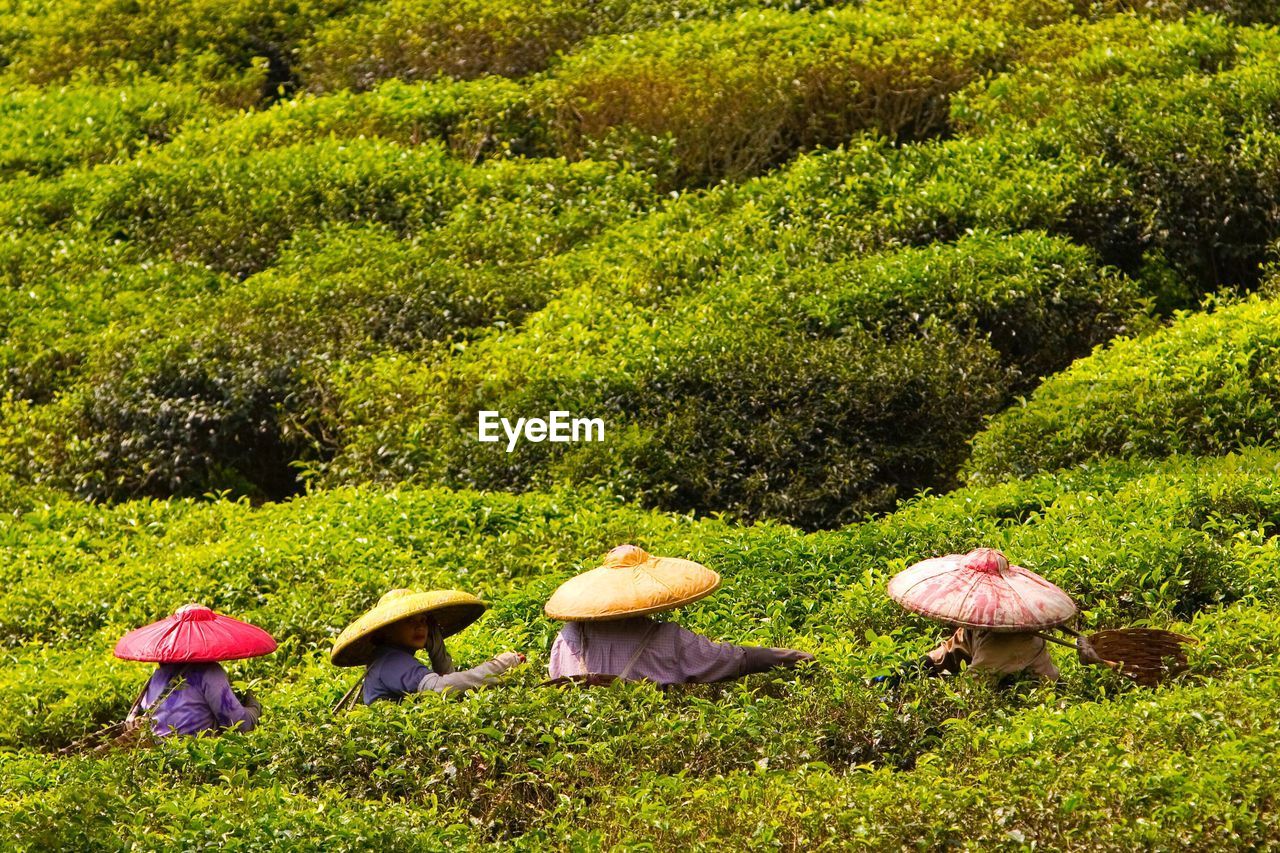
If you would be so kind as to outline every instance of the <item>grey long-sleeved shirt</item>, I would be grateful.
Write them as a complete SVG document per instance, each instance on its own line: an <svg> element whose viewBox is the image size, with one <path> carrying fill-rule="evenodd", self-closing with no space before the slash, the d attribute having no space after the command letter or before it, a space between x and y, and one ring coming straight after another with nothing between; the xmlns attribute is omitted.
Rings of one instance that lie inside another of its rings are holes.
<svg viewBox="0 0 1280 853"><path fill-rule="evenodd" d="M403 648L379 645L375 647L375 657L368 667L363 686L363 703L369 704L380 699L400 700L409 693L428 691L461 693L496 681L499 674L520 662L518 654L508 652L471 669L460 671L456 669L440 635L432 631L426 650L431 661L431 667L422 664L411 651Z"/></svg>

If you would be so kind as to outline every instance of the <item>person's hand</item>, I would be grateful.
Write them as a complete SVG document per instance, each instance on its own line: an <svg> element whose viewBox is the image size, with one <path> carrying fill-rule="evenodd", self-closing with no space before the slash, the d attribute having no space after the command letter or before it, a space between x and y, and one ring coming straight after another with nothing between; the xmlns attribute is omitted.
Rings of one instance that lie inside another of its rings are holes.
<svg viewBox="0 0 1280 853"><path fill-rule="evenodd" d="M500 654L494 659L503 664L504 668L510 668L525 662L526 658L523 654L512 651L508 651Z"/></svg>
<svg viewBox="0 0 1280 853"><path fill-rule="evenodd" d="M1098 655L1087 638L1083 636L1077 637L1077 650L1079 659L1083 664L1107 665L1107 662Z"/></svg>
<svg viewBox="0 0 1280 853"><path fill-rule="evenodd" d="M254 693L250 690L245 690L242 696L241 703L244 707L256 709L260 714L262 711L262 705Z"/></svg>

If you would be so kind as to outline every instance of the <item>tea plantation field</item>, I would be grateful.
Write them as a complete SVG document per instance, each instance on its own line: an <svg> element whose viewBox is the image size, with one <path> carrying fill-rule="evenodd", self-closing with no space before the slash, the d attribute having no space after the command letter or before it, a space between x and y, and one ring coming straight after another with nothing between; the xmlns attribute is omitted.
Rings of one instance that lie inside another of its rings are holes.
<svg viewBox="0 0 1280 853"><path fill-rule="evenodd" d="M0 8L0 821L5 848L88 849L1280 849L1280 190L1280 10L1261 0L603 0L597 3L410 0L6 0ZM1088 629L1152 624L1195 636L1188 672L1152 691L1054 649L1063 681L1000 688L978 677L873 684L935 645L942 630L888 600L886 581L917 559L992 546L1070 592ZM557 626L541 614L552 589L623 541L703 562L724 576L721 591L674 616L715 639L808 649L818 660L791 672L663 692L647 684L570 692L539 687ZM266 628L281 642L276 654L227 667L266 707L256 730L94 757L58 751L123 715L150 667L113 658L115 639L193 599ZM514 648L530 657L500 688L329 712L356 676L327 662L334 636L389 587L463 587L493 606L449 647L462 665ZM536 418L559 409L606 422L604 443L480 443L477 412Z"/></svg>

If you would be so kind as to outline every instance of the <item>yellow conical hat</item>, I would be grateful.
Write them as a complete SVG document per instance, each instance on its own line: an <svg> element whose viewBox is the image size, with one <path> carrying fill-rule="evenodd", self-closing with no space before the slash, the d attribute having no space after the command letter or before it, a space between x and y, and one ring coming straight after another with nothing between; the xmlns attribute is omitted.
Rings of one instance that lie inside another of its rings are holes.
<svg viewBox="0 0 1280 853"><path fill-rule="evenodd" d="M547 617L563 621L605 621L670 610L696 601L715 591L722 581L717 573L695 562L676 558L654 557L635 545L620 545L608 553L601 566L565 581L551 596L544 608Z"/></svg>
<svg viewBox="0 0 1280 853"><path fill-rule="evenodd" d="M473 595L455 590L438 590L419 592L407 589L394 589L383 595L377 605L346 628L336 640L331 655L332 662L339 666L367 665L374 656L373 634L379 629L405 618L426 613L432 613L446 637L459 632L480 617L488 605Z"/></svg>

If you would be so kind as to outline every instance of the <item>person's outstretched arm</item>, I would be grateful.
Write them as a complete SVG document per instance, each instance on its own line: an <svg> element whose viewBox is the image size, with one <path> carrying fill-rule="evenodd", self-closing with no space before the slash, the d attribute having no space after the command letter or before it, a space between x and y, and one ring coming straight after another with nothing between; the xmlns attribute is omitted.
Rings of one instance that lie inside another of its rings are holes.
<svg viewBox="0 0 1280 853"><path fill-rule="evenodd" d="M452 691L463 692L482 686L495 683L501 673L524 661L524 657L514 652L505 652L488 661L470 669L440 674L429 670L423 674L415 689L419 692L427 691L446 692Z"/></svg>
<svg viewBox="0 0 1280 853"><path fill-rule="evenodd" d="M946 673L957 674L962 671L962 665L967 666L971 664L973 659L972 639L964 628L957 628L951 636L941 641L938 646L925 655L929 665L936 674Z"/></svg>
<svg viewBox="0 0 1280 853"><path fill-rule="evenodd" d="M735 645L715 642L671 623L666 623L672 627L664 629L676 632L675 641L676 655L682 682L704 683L731 679L784 666L789 666L814 657L809 653L789 649Z"/></svg>
<svg viewBox="0 0 1280 853"><path fill-rule="evenodd" d="M743 675L767 671L775 668L792 666L804 661L813 660L815 656L810 653L786 648L762 647L747 646L741 647L744 653Z"/></svg>

